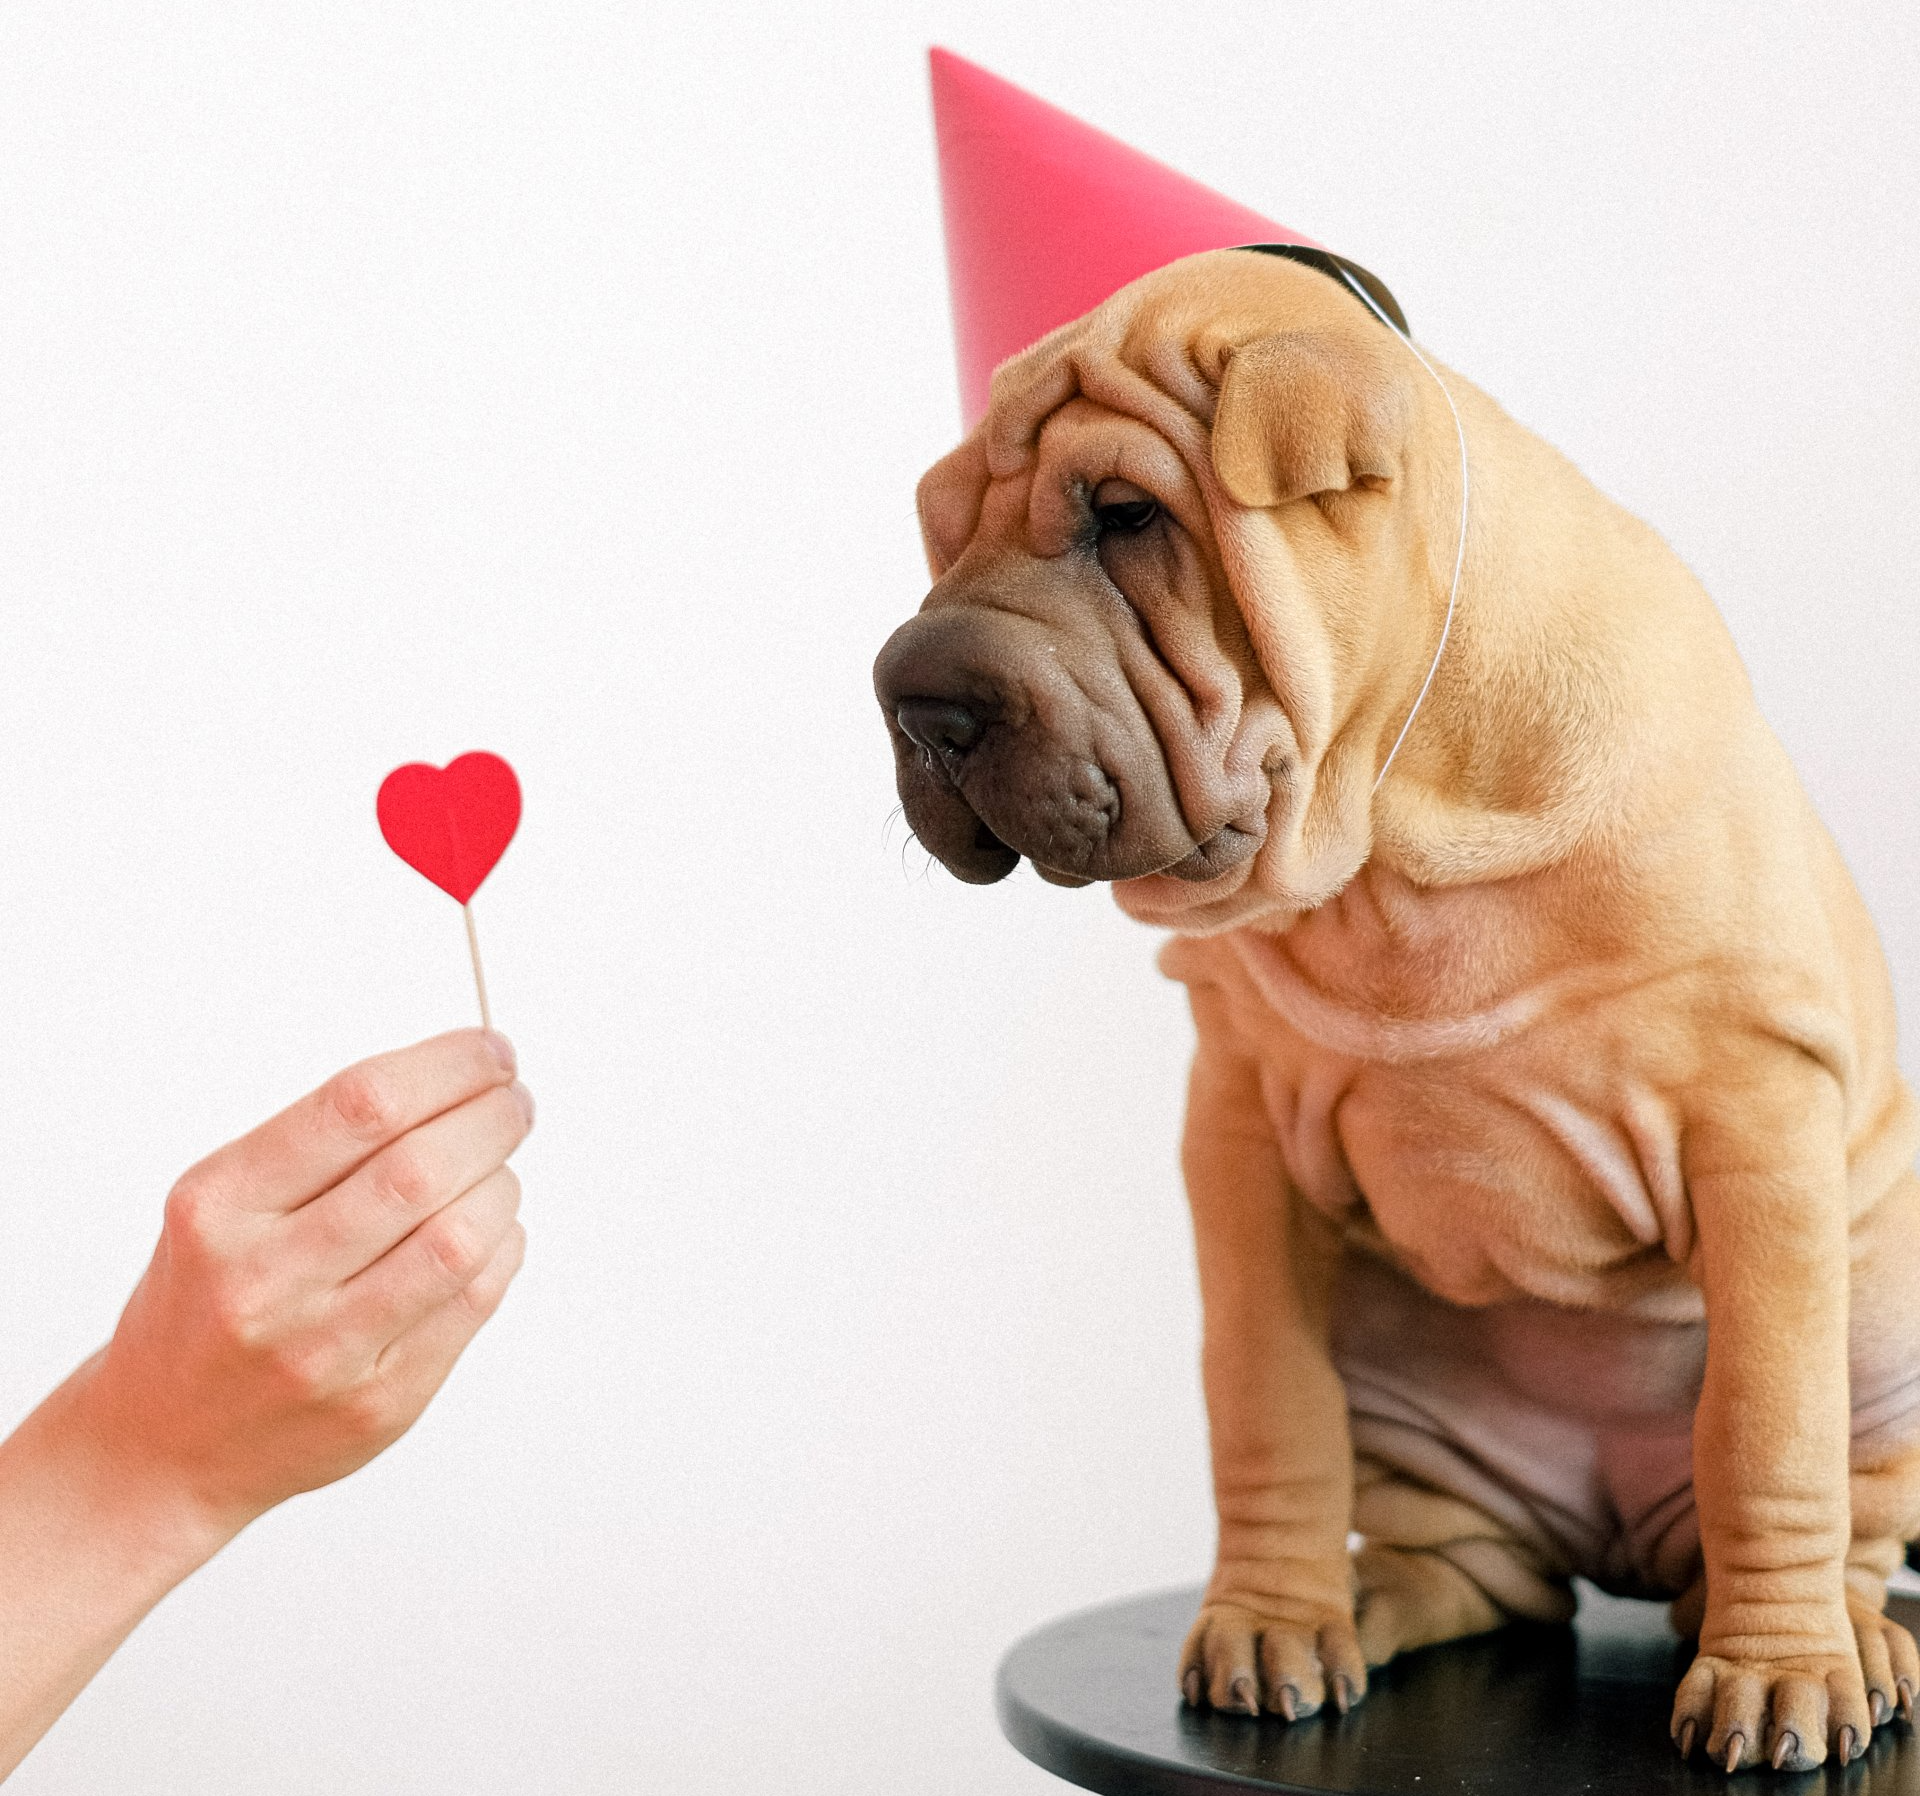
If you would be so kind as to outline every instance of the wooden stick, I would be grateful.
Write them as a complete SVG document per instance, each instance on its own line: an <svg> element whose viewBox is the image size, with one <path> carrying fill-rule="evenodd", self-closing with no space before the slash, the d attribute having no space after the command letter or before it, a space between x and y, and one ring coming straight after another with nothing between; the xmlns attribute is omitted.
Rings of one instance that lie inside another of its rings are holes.
<svg viewBox="0 0 1920 1796"><path fill-rule="evenodd" d="M484 1029L491 1030L492 1026L486 986L482 966L473 913L470 903L462 905Z"/></svg>

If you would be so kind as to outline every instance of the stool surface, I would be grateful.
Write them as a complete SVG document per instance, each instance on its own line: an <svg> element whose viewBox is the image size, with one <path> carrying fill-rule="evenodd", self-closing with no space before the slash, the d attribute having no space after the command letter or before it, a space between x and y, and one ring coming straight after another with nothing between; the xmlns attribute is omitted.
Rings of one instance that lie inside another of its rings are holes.
<svg viewBox="0 0 1920 1796"><path fill-rule="evenodd" d="M1799 1775L1744 1772L1735 1786L1700 1759L1682 1763L1666 1737L1673 1690L1692 1650L1668 1632L1663 1606L1612 1598L1582 1587L1580 1614L1572 1628L1523 1626L1410 1654L1372 1677L1368 1696L1348 1717L1325 1712L1296 1724L1189 1710L1174 1690L1177 1654L1198 1602L1197 1589L1136 1597L1055 1620L1017 1643L999 1667L996 1696L1002 1731L1022 1754L1069 1782L1112 1796L1198 1796L1207 1792L1365 1793L1369 1796L1661 1796L1679 1792L1846 1791L1877 1796L1920 1796L1920 1741L1905 1721L1881 1727L1863 1761ZM1920 1599L1895 1597L1892 1612L1920 1634Z"/></svg>

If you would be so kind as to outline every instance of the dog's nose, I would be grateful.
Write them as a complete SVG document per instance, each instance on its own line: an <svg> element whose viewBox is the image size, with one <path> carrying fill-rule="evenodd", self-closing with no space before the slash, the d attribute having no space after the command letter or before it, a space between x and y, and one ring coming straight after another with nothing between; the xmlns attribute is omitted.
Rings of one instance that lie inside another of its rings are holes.
<svg viewBox="0 0 1920 1796"><path fill-rule="evenodd" d="M985 728L985 722L978 713L955 701L917 697L901 700L895 709L895 719L902 732L913 742L945 759L965 755L977 744Z"/></svg>

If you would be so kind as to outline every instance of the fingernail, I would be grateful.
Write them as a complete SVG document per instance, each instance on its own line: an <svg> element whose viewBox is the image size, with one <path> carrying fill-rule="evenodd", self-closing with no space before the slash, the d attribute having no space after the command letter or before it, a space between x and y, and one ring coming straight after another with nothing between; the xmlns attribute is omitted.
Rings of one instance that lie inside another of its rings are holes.
<svg viewBox="0 0 1920 1796"><path fill-rule="evenodd" d="M1244 1713L1251 1715L1258 1715L1258 1702L1255 1686L1250 1676L1242 1675L1234 1679L1230 1688L1231 1697Z"/></svg>
<svg viewBox="0 0 1920 1796"><path fill-rule="evenodd" d="M533 1124L535 1116L535 1105L531 1092L524 1083L515 1080L509 1088L522 1107L528 1126Z"/></svg>
<svg viewBox="0 0 1920 1796"><path fill-rule="evenodd" d="M1184 1680L1183 1693L1188 1705L1195 1708L1200 1707L1201 1697L1201 1679L1197 1670L1189 1670Z"/></svg>
<svg viewBox="0 0 1920 1796"><path fill-rule="evenodd" d="M1677 1743L1680 1754L1684 1759L1690 1757L1697 1729L1695 1721L1690 1718L1683 1722Z"/></svg>
<svg viewBox="0 0 1920 1796"><path fill-rule="evenodd" d="M1799 1750L1799 1741L1797 1736L1791 1729L1783 1732L1778 1736L1771 1758L1772 1769L1780 1770L1790 1758L1796 1756Z"/></svg>
<svg viewBox="0 0 1920 1796"><path fill-rule="evenodd" d="M1859 1755L1859 1737L1857 1731L1849 1725L1842 1728L1839 1737L1839 1756L1842 1764L1849 1763Z"/></svg>
<svg viewBox="0 0 1920 1796"><path fill-rule="evenodd" d="M516 1070L517 1058L513 1045L504 1035L496 1031L489 1030L484 1033L487 1044L502 1070L510 1073Z"/></svg>
<svg viewBox="0 0 1920 1796"><path fill-rule="evenodd" d="M1884 1723L1889 1712L1888 1701L1881 1691L1876 1689L1870 1693L1870 1718L1872 1726L1877 1728Z"/></svg>
<svg viewBox="0 0 1920 1796"><path fill-rule="evenodd" d="M1727 1740L1725 1750L1724 1768L1730 1775L1737 1769L1745 1742L1743 1734L1736 1731Z"/></svg>

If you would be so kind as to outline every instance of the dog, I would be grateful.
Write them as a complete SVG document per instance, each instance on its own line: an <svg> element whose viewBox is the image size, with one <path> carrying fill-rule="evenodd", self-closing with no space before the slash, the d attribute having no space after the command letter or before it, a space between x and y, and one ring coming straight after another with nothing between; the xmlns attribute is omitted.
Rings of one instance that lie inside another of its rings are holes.
<svg viewBox="0 0 1920 1796"><path fill-rule="evenodd" d="M1369 1665L1518 1618L1565 1620L1576 1573L1618 1593L1663 1599L1698 1649L1675 1694L1672 1739L1727 1768L1851 1760L1920 1687L1914 1639L1884 1613L1886 1578L1920 1525L1920 1189L1915 1106L1897 1071L1890 979L1867 911L1757 704L1712 602L1664 542L1462 378L1429 362L1323 269L1229 249L1160 268L999 368L985 420L921 480L917 503L934 584L874 667L907 821L960 880L997 881L1024 859L1056 885L1107 881L1128 916L1173 932L1160 964L1189 987L1196 1032L1183 1151L1199 1268L1218 1556L1177 1672L1187 1702L1293 1720L1364 1696Z"/></svg>

